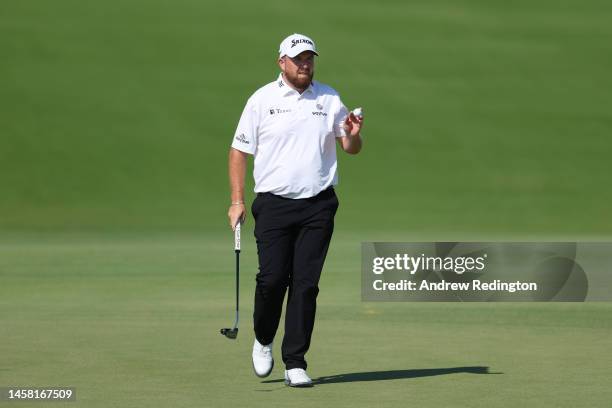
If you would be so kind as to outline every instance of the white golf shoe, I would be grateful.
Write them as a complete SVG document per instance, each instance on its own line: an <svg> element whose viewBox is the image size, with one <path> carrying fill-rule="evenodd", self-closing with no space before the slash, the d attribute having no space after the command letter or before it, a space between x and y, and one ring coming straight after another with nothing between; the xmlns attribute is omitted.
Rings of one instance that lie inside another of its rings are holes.
<svg viewBox="0 0 612 408"><path fill-rule="evenodd" d="M296 369L285 370L285 384L291 387L312 387L312 381L307 375L305 370L300 368L294 368Z"/></svg>
<svg viewBox="0 0 612 408"><path fill-rule="evenodd" d="M253 367L256 375L259 377L267 377L271 373L274 363L272 355L272 342L268 345L262 345L255 339L253 347L252 356Z"/></svg>

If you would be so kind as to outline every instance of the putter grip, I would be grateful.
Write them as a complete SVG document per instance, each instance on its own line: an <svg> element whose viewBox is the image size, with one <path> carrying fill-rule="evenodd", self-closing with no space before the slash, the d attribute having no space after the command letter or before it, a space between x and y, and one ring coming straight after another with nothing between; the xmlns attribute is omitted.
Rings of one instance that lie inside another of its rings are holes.
<svg viewBox="0 0 612 408"><path fill-rule="evenodd" d="M236 225L234 232L234 235L235 251L240 251L240 238L241 224L239 221Z"/></svg>

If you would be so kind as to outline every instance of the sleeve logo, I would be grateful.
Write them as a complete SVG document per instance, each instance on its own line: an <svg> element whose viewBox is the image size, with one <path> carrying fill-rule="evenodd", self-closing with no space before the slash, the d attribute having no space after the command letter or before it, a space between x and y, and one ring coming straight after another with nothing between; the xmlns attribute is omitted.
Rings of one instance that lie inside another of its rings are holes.
<svg viewBox="0 0 612 408"><path fill-rule="evenodd" d="M250 143L246 138L244 133L242 133L235 137L235 141L236 140L242 143L246 144L250 144Z"/></svg>

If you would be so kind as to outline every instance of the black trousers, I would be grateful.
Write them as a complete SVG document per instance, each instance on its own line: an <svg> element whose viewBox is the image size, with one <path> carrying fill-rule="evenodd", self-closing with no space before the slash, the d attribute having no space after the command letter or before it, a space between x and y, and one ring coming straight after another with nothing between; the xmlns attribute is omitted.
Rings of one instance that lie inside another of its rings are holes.
<svg viewBox="0 0 612 408"><path fill-rule="evenodd" d="M287 369L300 368L306 369L307 365L304 356L309 349L315 318L318 283L333 231L335 214L338 207L338 200L332 187L314 197L305 199L288 199L268 193L259 193L253 203L251 208L255 221L255 235L258 251L259 271L256 277L254 316L254 329L257 340L264 345L272 343L279 325L285 293L289 288L285 317L285 333L282 345L282 357Z"/></svg>

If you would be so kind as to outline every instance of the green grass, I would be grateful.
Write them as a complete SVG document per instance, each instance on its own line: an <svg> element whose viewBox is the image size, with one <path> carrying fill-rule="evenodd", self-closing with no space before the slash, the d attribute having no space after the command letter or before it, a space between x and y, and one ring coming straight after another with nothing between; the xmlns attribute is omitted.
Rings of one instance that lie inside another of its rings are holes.
<svg viewBox="0 0 612 408"><path fill-rule="evenodd" d="M612 397L607 379L612 376L609 338L612 333L611 305L607 303L557 304L484 304L364 303L360 302L359 242L340 233L334 240L322 279L317 324L308 358L310 374L320 382L311 390L293 390L283 386L280 356L281 328L275 350L279 363L268 380L255 378L250 363L252 301L255 269L254 243L247 228L244 241L240 332L237 341L228 341L217 332L233 321L233 254L229 237L205 235L143 235L125 234L3 235L0 239L0 385L61 385L77 387L77 406L96 407L293 406L332 405L357 407L414 405L421 407L453 406L466 407L548 407L606 407Z"/></svg>
<svg viewBox="0 0 612 408"><path fill-rule="evenodd" d="M347 203L339 218L371 230L407 230L419 233L457 231L467 233L608 234L612 231L610 173L612 102L610 97L612 61L607 45L612 32L610 3L596 0L519 2L463 1L414 2L380 1L246 2L140 0L97 2L27 0L3 4L0 16L0 113L0 228L15 230L141 229L195 230L224 228L227 201L226 154L245 99L258 87L276 78L275 51L283 36L298 30L315 37L320 51L316 77L338 89L349 107L364 106L367 116L365 149L359 157L340 157L341 200ZM301 12L318 18L294 18Z"/></svg>
<svg viewBox="0 0 612 408"><path fill-rule="evenodd" d="M611 3L602 1L336 1L286 2L129 0L100 2L23 0L0 4L0 385L76 385L79 407L299 406L304 404L330 406L609 407L611 308L609 303L559 304L481 304L361 303L359 241L548 239L552 240L605 239L611 236L612 104ZM288 390L280 382L280 365L267 383L253 377L249 359L251 306L256 260L250 231L245 232L241 333L235 343L222 338L217 331L232 322L233 290L231 239L226 226L227 203L226 154L243 105L253 90L277 77L276 48L284 36L297 31L313 36L319 48L316 78L337 88L348 107L363 106L366 113L365 148L358 157L341 156L337 233L322 280L317 324L309 357L311 375L320 381L313 390Z"/></svg>

